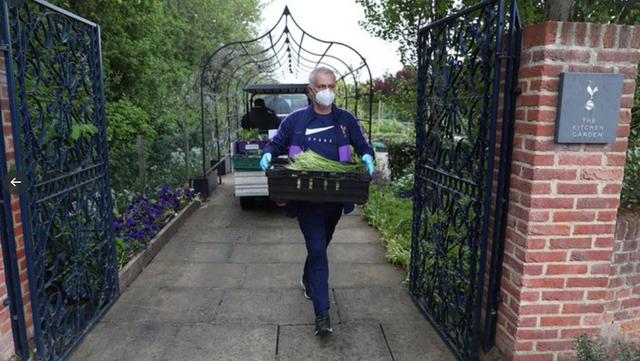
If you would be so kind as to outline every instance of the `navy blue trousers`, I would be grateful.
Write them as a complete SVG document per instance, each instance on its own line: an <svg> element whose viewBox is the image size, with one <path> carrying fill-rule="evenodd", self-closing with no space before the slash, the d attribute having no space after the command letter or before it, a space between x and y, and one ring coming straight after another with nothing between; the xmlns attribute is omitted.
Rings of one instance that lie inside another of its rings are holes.
<svg viewBox="0 0 640 361"><path fill-rule="evenodd" d="M309 203L305 202L300 204L297 216L298 222L304 236L307 250L307 256L304 267L303 277L308 284L312 298L316 317L328 315L330 307L328 279L329 279L329 270L327 252L327 248L332 237L343 210L343 204L335 203Z"/></svg>

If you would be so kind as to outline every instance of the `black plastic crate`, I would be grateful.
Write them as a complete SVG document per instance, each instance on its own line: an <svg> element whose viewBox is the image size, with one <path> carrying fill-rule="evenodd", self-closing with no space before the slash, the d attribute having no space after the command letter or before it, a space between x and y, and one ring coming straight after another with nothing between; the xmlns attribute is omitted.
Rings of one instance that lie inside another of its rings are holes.
<svg viewBox="0 0 640 361"><path fill-rule="evenodd" d="M288 200L320 202L338 202L364 204L368 200L370 177L367 172L359 173L347 173L304 171L293 170L280 166L274 166L266 172L268 179L269 198L278 201Z"/></svg>

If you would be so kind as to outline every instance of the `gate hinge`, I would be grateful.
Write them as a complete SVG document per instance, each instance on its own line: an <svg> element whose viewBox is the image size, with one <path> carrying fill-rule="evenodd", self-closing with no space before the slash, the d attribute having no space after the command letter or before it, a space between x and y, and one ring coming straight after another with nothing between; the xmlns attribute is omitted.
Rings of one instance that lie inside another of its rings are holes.
<svg viewBox="0 0 640 361"><path fill-rule="evenodd" d="M504 59L515 58L514 54L513 56L509 51L502 50L504 51L498 51L496 54L499 59Z"/></svg>
<svg viewBox="0 0 640 361"><path fill-rule="evenodd" d="M522 88L518 86L518 87L515 88L513 93L514 93L515 96L520 96L522 93Z"/></svg>
<svg viewBox="0 0 640 361"><path fill-rule="evenodd" d="M495 303L496 308L500 307L499 306L503 301L502 297L498 294L496 298Z"/></svg>
<svg viewBox="0 0 640 361"><path fill-rule="evenodd" d="M0 51L7 52L11 49L10 48L8 45L4 44L0 44Z"/></svg>
<svg viewBox="0 0 640 361"><path fill-rule="evenodd" d="M8 306L10 305L12 301L11 298L8 297L6 298L2 301L2 303L4 306Z"/></svg>

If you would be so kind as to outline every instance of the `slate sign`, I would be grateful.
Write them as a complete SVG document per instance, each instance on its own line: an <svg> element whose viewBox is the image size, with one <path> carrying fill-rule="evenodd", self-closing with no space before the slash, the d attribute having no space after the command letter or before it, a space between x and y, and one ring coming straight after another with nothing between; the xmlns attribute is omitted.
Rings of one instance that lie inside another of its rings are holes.
<svg viewBox="0 0 640 361"><path fill-rule="evenodd" d="M623 80L623 74L601 73L562 73L560 79L560 93L558 102L559 106L556 124L556 143L598 143L603 144L615 142L619 117Z"/></svg>

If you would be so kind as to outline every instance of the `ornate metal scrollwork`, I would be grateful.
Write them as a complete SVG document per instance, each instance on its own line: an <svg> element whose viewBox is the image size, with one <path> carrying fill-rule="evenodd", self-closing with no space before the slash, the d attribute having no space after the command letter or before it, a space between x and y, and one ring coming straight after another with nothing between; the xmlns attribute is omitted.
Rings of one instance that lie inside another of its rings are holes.
<svg viewBox="0 0 640 361"><path fill-rule="evenodd" d="M417 135L411 275L411 293L418 304L460 359L473 360L477 358L479 327L482 299L492 188L493 158L496 148L497 103L499 96L500 59L497 54L501 43L499 33L504 31L504 1L489 0L422 28L419 35L419 67Z"/></svg>
<svg viewBox="0 0 640 361"><path fill-rule="evenodd" d="M10 91L15 100L14 123L20 130L20 149L16 148L22 174L29 182L22 208L27 254L38 360L62 360L118 295L117 265L113 235L111 189L109 176L99 27L38 0L11 3L8 8L9 29L11 41L14 87Z"/></svg>

